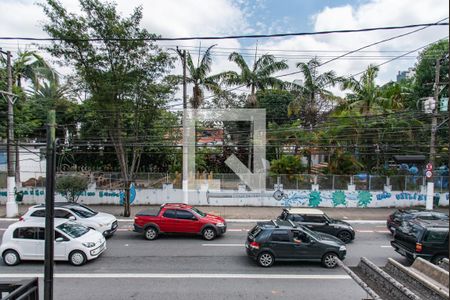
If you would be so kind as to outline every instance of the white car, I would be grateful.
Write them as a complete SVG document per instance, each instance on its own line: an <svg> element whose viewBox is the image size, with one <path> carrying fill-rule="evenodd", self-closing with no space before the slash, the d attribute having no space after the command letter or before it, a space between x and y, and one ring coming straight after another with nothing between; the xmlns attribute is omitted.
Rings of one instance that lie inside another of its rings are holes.
<svg viewBox="0 0 450 300"><path fill-rule="evenodd" d="M98 232L82 225L68 220L58 219L54 221L55 230L54 255L55 261L67 261L76 266L80 266L88 261L96 258L106 250L106 241L104 236ZM0 251L4 263L9 266L17 265L22 260L44 260L45 254L45 220L41 218L27 221L19 221L10 225L5 232L3 236Z"/></svg>
<svg viewBox="0 0 450 300"><path fill-rule="evenodd" d="M94 229L100 232L106 237L112 236L117 229L118 225L117 220L113 215L95 211L84 205L75 203L65 202L55 202L54 215L56 219L69 219L93 229ZM40 204L30 207L28 210L19 220L44 219L45 217L45 204Z"/></svg>

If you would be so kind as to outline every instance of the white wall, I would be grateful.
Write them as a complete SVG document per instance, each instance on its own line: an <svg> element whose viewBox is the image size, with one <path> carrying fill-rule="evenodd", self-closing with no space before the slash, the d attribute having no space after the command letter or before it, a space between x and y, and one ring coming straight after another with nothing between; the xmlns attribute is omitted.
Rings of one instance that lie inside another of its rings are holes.
<svg viewBox="0 0 450 300"><path fill-rule="evenodd" d="M273 191L269 191L263 195L249 192L227 191L218 192L198 191L189 191L189 203L196 205L231 206L306 206L313 207L317 205L321 207L366 207L405 207L421 205L425 205L425 194L410 192L391 192L389 193L381 191L376 192L358 191L353 192L343 191L331 191L285 190L287 197L281 201L277 201L272 197ZM161 204L167 202L182 202L183 198L182 189L137 189L135 201L131 205L156 204ZM99 190L91 189L80 196L79 202L89 204L120 204L120 190ZM45 188L34 189L28 188L22 190L24 193L23 203L28 204L43 203L45 200ZM437 193L439 197L439 206L449 206L449 193L443 193L441 194ZM6 189L0 189L0 204L6 204ZM58 194L56 194L56 201L65 201L64 197Z"/></svg>

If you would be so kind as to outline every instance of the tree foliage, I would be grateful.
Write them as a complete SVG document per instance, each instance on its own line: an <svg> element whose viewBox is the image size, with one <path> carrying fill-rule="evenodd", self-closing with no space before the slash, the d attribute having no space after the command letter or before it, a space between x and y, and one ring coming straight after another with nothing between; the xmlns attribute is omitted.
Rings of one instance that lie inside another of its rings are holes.
<svg viewBox="0 0 450 300"><path fill-rule="evenodd" d="M70 202L77 202L80 195L82 193L88 189L89 179L85 176L81 176L74 175L70 176L64 176L57 178L56 183L56 191L61 194Z"/></svg>

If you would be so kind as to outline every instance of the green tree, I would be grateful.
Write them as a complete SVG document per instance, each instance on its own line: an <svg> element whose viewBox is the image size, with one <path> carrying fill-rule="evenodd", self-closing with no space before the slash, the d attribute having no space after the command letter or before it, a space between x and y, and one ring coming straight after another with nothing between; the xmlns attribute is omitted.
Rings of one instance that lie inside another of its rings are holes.
<svg viewBox="0 0 450 300"><path fill-rule="evenodd" d="M304 82L301 84L290 83L291 90L295 96L295 99L289 104L289 115L293 115L302 120L303 127L314 127L316 123L320 122L320 118L337 98L333 94L328 88L333 86L341 80L334 71L329 71L319 74L318 69L321 65L319 60L314 58L306 63L302 62L298 63L297 66L304 78Z"/></svg>
<svg viewBox="0 0 450 300"><path fill-rule="evenodd" d="M440 75L441 81L444 82L449 75L448 61L449 45L449 40L445 39L431 45L426 48L419 54L418 61L415 67L414 94L415 93L417 100L424 97L429 97L433 96L435 78L436 60L437 59L445 58L445 54L447 54L446 58L441 62ZM448 93L448 89L445 89L439 94L443 97L447 97Z"/></svg>
<svg viewBox="0 0 450 300"><path fill-rule="evenodd" d="M271 162L270 169L270 173L273 175L285 175L283 174L292 175L297 175L302 173L305 169L299 157L297 156L290 155L286 155L279 158L281 159L273 160Z"/></svg>
<svg viewBox="0 0 450 300"><path fill-rule="evenodd" d="M75 176L64 176L57 178L56 183L56 191L62 195L66 198L68 202L77 202L80 195L82 193L88 189L89 179L84 176Z"/></svg>
<svg viewBox="0 0 450 300"><path fill-rule="evenodd" d="M80 0L81 15L70 13L57 0L48 0L42 6L48 19L43 29L53 38L61 40L51 44L47 49L52 55L63 60L74 67L78 77L83 80L89 93L93 116L99 130L94 137L105 139L112 144L117 157L125 190L124 216L129 216L129 185L140 163L140 158L144 148L141 143L143 132L149 133L152 123L147 121L158 116L158 108L162 107L167 99L166 95L171 92L170 87L162 84L161 80L171 66L173 61L169 55L151 41L156 36L139 27L142 17L142 7L135 8L130 17L121 17L113 3L103 3L98 0Z"/></svg>
<svg viewBox="0 0 450 300"><path fill-rule="evenodd" d="M254 61L253 66L249 66L241 54L234 52L229 55L229 60L235 63L240 68L240 73L229 71L219 74L225 84L233 86L242 85L250 89L250 93L247 97L246 103L246 107L253 108L258 107L257 99L256 95L257 91L269 88L280 88L284 86L283 81L275 77L274 73L288 68L287 63L283 60L279 61L272 55L265 54ZM249 131L248 164L248 168L252 170L252 147L251 149L253 130L253 124L251 121Z"/></svg>
<svg viewBox="0 0 450 300"><path fill-rule="evenodd" d="M256 94L257 91L276 87L280 88L284 85L283 81L275 77L274 73L288 68L287 64L284 60L279 61L272 55L265 54L256 59L255 60L253 66L249 66L241 54L234 52L229 55L229 60L235 63L240 68L240 73L232 71L225 72L221 74L221 77L227 85L243 85L250 89L250 93L247 99L247 107L256 107L258 106Z"/></svg>
<svg viewBox="0 0 450 300"><path fill-rule="evenodd" d="M388 102L386 98L382 97L381 90L375 82L378 72L378 67L371 65L369 65L366 71L362 74L359 80L352 78L343 79L341 88L344 90L349 90L352 92L346 95L346 107L351 110L356 110L365 116L382 111L385 109Z"/></svg>
<svg viewBox="0 0 450 300"><path fill-rule="evenodd" d="M271 123L275 123L279 125L284 124L289 122L288 116L288 109L289 103L291 103L293 99L293 95L287 91L276 89L272 89L268 90L262 90L257 92L256 96L258 100L258 107L266 109L266 121Z"/></svg>
<svg viewBox="0 0 450 300"><path fill-rule="evenodd" d="M186 78L187 83L193 84L192 96L189 100L190 104L193 109L196 109L201 107L204 101L204 89L215 94L219 94L221 90L218 81L220 77L216 75L208 76L211 70L211 65L212 61L211 56L211 49L216 45L211 45L213 46L208 47L201 59L199 59L196 66L193 62L190 51L186 53L186 61L187 69L189 74ZM182 77L178 76L178 81L182 81Z"/></svg>
<svg viewBox="0 0 450 300"><path fill-rule="evenodd" d="M314 128L316 124L323 120L322 118L329 109L336 98L331 91L328 90L328 87L333 86L341 80L334 71L328 71L323 73L319 73L320 61L314 58L307 62L308 63L301 62L297 64L297 68L299 68L304 78L304 83L300 84L291 84L291 89L296 98L289 104L288 110L288 114L297 117L301 122L302 127L310 129ZM309 174L311 171L312 164L311 157L314 148L314 144L305 151L308 161L307 168ZM308 139L312 141L312 136Z"/></svg>

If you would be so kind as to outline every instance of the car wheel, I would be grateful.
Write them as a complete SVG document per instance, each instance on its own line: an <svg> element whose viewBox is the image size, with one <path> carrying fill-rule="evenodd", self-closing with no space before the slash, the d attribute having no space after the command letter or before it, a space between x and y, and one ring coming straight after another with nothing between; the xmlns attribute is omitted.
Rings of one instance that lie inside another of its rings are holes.
<svg viewBox="0 0 450 300"><path fill-rule="evenodd" d="M338 256L334 253L326 253L322 258L322 265L326 268L335 268L337 264L337 262Z"/></svg>
<svg viewBox="0 0 450 300"><path fill-rule="evenodd" d="M145 238L148 240L155 240L158 236L158 232L156 228L152 226L146 228L144 234Z"/></svg>
<svg viewBox="0 0 450 300"><path fill-rule="evenodd" d="M69 261L72 265L76 266L80 266L86 263L87 259L85 254L81 251L75 250L76 251L72 251L69 256Z"/></svg>
<svg viewBox="0 0 450 300"><path fill-rule="evenodd" d="M339 239L345 243L349 243L351 241L352 237L351 233L348 231L344 230L340 232L339 232L337 236Z"/></svg>
<svg viewBox="0 0 450 300"><path fill-rule="evenodd" d="M274 255L269 252L262 252L262 253L258 255L258 257L257 261L260 266L265 267L271 267L275 261Z"/></svg>
<svg viewBox="0 0 450 300"><path fill-rule="evenodd" d="M447 258L446 256L442 255L438 255L434 257L433 257L431 261L434 264L438 266L442 265L443 259Z"/></svg>
<svg viewBox="0 0 450 300"><path fill-rule="evenodd" d="M20 257L18 253L14 250L6 250L3 254L3 259L4 263L8 266L12 266L16 265L20 263Z"/></svg>
<svg viewBox="0 0 450 300"><path fill-rule="evenodd" d="M202 232L202 235L205 240L213 240L216 236L217 234L214 228L210 227L206 227Z"/></svg>

